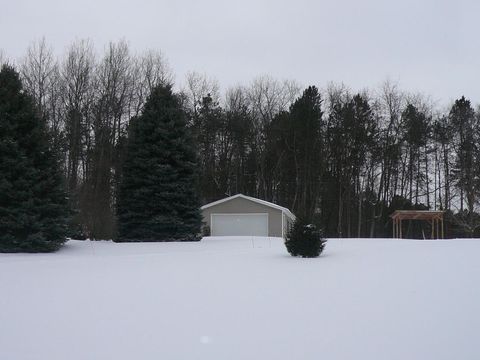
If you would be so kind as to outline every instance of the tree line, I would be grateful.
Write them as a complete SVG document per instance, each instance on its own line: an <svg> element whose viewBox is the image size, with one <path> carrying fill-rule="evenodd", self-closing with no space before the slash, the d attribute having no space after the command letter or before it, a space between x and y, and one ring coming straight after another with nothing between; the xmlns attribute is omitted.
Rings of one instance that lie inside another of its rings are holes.
<svg viewBox="0 0 480 360"><path fill-rule="evenodd" d="M202 204L233 194L242 193L286 206L299 216L309 219L323 228L327 237L391 237L391 222L388 216L396 209L434 209L447 211L447 236L478 236L480 224L479 205L480 153L478 147L480 115L468 99L461 97L446 109L438 109L426 95L403 92L396 84L387 81L378 89L355 93L343 85L333 84L324 89L311 86L304 89L295 81L282 81L266 76L257 77L247 85L234 86L221 94L216 80L194 72L189 74L176 95L187 116L188 126L197 150L200 176L195 186ZM71 208L73 212L72 235L101 239L114 237L117 227L116 206L123 165L125 160L130 120L140 116L147 97L157 85L173 85L173 72L161 52L155 50L134 55L125 41L110 43L101 56L95 53L92 42L84 40L75 41L59 60L44 41L32 43L18 66L26 90L33 98L40 117L48 124L53 149L60 156ZM405 223L404 236L421 237L429 233L425 224Z"/></svg>

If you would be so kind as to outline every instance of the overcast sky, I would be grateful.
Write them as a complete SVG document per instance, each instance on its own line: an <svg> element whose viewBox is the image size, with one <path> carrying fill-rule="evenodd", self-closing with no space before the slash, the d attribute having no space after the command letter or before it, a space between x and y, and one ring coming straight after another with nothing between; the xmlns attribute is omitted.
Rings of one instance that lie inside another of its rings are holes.
<svg viewBox="0 0 480 360"><path fill-rule="evenodd" d="M185 73L192 70L203 72L218 79L222 87L250 82L256 75L269 74L280 79L287 78L296 79L303 85L313 84L323 88L331 81L344 83L355 90L377 86L387 78L398 81L404 90L425 92L444 105L464 94L476 104L480 102L480 2L476 0L348 0L312 1L304 0L276 1L244 0L235 2L216 0L201 1L189 0L0 0L0 47L10 57L16 59L23 55L30 42L43 36L60 54L75 38L91 38L99 51L110 40L126 39L134 50L157 48L164 52L176 74L177 83L183 81Z"/></svg>

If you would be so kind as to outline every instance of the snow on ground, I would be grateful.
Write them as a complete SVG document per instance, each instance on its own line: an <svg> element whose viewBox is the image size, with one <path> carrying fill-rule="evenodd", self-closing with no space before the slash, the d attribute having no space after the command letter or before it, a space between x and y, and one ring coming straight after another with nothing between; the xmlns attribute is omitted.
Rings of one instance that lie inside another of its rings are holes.
<svg viewBox="0 0 480 360"><path fill-rule="evenodd" d="M207 238L198 243L165 243L117 244L109 242L70 241L56 254L0 254L0 359L10 360L201 359L276 359L381 359L424 360L479 359L480 309L480 240L421 241L405 240L330 240L320 259L291 258L286 251L280 238Z"/></svg>

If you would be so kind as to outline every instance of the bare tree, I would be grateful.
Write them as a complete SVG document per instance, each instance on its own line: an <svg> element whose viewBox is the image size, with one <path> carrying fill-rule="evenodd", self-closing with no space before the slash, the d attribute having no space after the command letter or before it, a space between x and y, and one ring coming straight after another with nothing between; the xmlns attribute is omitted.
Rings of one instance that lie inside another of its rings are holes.
<svg viewBox="0 0 480 360"><path fill-rule="evenodd" d="M351 89L343 83L337 83L331 82L327 84L327 87L324 92L325 104L325 108L328 112L332 111L334 104L344 103L350 100L352 96L351 95Z"/></svg>
<svg viewBox="0 0 480 360"><path fill-rule="evenodd" d="M53 52L51 47L47 45L45 38L39 40L32 43L27 50L27 54L22 61L20 66L23 83L25 88L35 100L37 107L43 116L48 118L47 107L48 98L50 93L48 89L50 88L55 80L55 73L57 70L57 65L53 55Z"/></svg>
<svg viewBox="0 0 480 360"><path fill-rule="evenodd" d="M91 237L103 239L112 237L115 229L114 210L116 185L118 185L121 153L118 146L125 135L126 126L129 119L131 100L133 88L133 81L132 60L128 45L124 40L117 43L109 43L104 56L96 68L94 84L95 90L92 108L92 116L91 131L93 136L91 153L89 155L90 166L86 184L86 194L84 198L84 206Z"/></svg>
<svg viewBox="0 0 480 360"><path fill-rule="evenodd" d="M249 88L250 104L255 115L262 123L264 125L271 121L276 114L287 109L293 102L300 93L300 86L294 80L289 80L279 81L267 75L257 77L253 80Z"/></svg>
<svg viewBox="0 0 480 360"><path fill-rule="evenodd" d="M160 85L172 85L174 81L173 71L170 66L166 58L162 52L158 50L149 50L140 55L140 61L144 82L150 92L155 86Z"/></svg>
<svg viewBox="0 0 480 360"><path fill-rule="evenodd" d="M37 110L42 120L46 122L49 128L52 139L52 145L57 153L61 153L63 144L64 120L62 112L61 89L61 78L58 64L53 55L52 47L48 46L44 38L32 43L27 50L27 54L21 62L20 71L25 89L32 97L35 102Z"/></svg>
<svg viewBox="0 0 480 360"><path fill-rule="evenodd" d="M84 179L87 173L88 165L86 156L90 149L91 143L90 131L91 115L91 109L94 90L92 84L95 67L95 60L93 52L93 44L88 40L78 40L71 44L67 52L66 57L62 65L62 91L65 110L67 159L67 183L71 194L71 198L76 202L76 195L80 180Z"/></svg>
<svg viewBox="0 0 480 360"><path fill-rule="evenodd" d="M154 87L160 85L173 85L174 79L174 74L166 58L162 52L158 50L148 50L140 55L139 57L133 59L133 67L132 72L134 87L134 91L132 99L133 103L131 108L133 112L131 116L137 116L140 112L148 96Z"/></svg>
<svg viewBox="0 0 480 360"><path fill-rule="evenodd" d="M252 115L254 140L253 150L257 168L257 189L255 195L263 197L273 201L273 179L267 165L266 150L267 139L266 132L268 127L276 115L284 111L286 111L300 93L300 87L296 82L287 80L281 81L275 79L265 74L254 79L248 88L248 94L250 110Z"/></svg>
<svg viewBox="0 0 480 360"><path fill-rule="evenodd" d="M378 182L372 183L372 189L376 194L372 210L370 226L370 237L374 237L376 232L376 224L384 215L384 204L389 203L397 191L398 177L400 166L401 142L399 137L401 130L401 114L405 104L405 97L398 84L387 79L380 87L375 96L376 100L374 106L375 111L379 128L379 137L377 145L377 149L378 165L371 171L371 179L378 179ZM374 184L378 185L376 189L373 189Z"/></svg>
<svg viewBox="0 0 480 360"><path fill-rule="evenodd" d="M231 87L226 90L224 100L224 106L227 111L237 111L241 109L249 107L249 95L247 89L243 86L234 86L236 87Z"/></svg>
<svg viewBox="0 0 480 360"><path fill-rule="evenodd" d="M204 97L210 96L214 103L218 103L220 98L220 89L218 81L216 79L209 77L205 74L201 74L197 72L189 72L186 77L186 84L182 90L186 99L186 107L191 114L196 117L198 113L198 110L202 103Z"/></svg>

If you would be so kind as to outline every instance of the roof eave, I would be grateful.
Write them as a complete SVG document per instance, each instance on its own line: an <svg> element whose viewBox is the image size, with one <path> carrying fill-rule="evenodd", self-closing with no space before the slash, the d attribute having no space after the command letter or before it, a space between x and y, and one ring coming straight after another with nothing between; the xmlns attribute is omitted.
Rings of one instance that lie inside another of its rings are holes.
<svg viewBox="0 0 480 360"><path fill-rule="evenodd" d="M279 210L284 214L290 218L290 219L295 220L295 215L288 209L279 205L263 200L244 195L240 193L235 195L222 199L206 204L201 207L201 210L203 210L216 205L232 200L236 198L240 197L265 206Z"/></svg>

